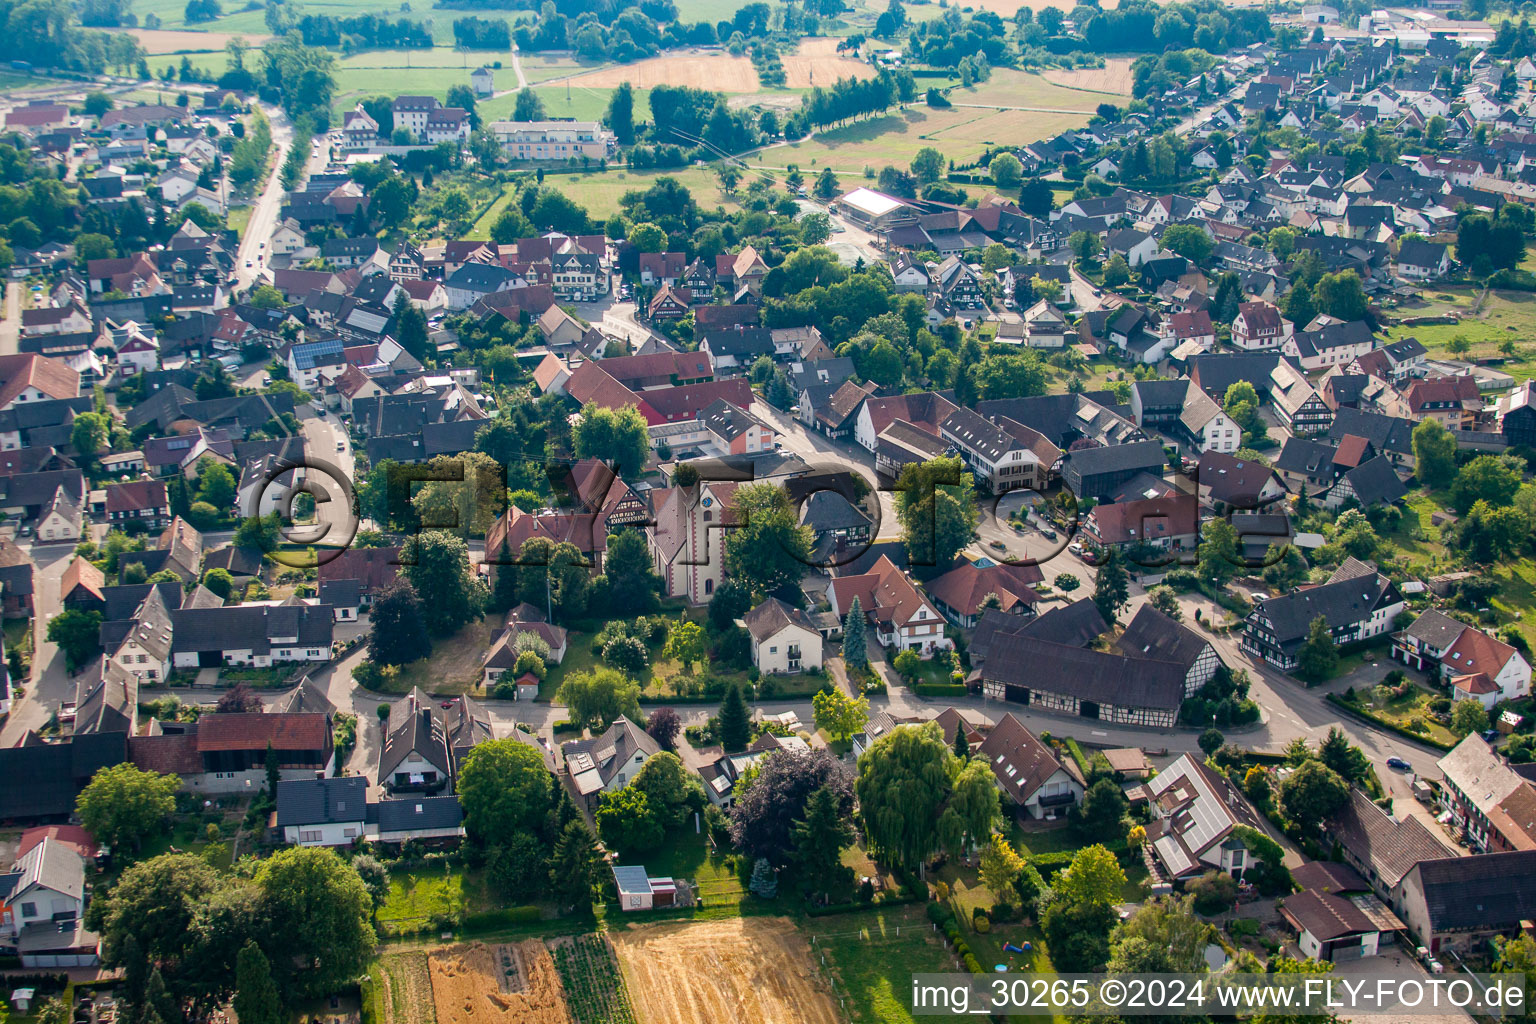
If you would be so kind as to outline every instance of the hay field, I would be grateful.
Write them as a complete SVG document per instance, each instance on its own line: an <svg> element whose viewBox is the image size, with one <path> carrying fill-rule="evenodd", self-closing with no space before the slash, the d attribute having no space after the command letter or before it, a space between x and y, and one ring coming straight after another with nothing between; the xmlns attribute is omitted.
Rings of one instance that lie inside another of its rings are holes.
<svg viewBox="0 0 1536 1024"><path fill-rule="evenodd" d="M786 73L786 87L791 89L830 85L839 78L869 78L874 76L874 68L866 62L835 52L839 39L831 37L809 37L801 40L795 54L781 54L781 61Z"/></svg>
<svg viewBox="0 0 1536 1024"><path fill-rule="evenodd" d="M1030 107L1060 110L1082 111L1091 116L1099 103L1123 98L1121 94L1086 91L1086 86L1067 87L1072 83L1058 83L1048 76L1009 69L995 69L989 79L970 88L954 88L947 97L957 106L976 105L1002 107ZM1129 76L1127 67L1126 79L1128 86ZM1100 74L1095 70L1085 74Z"/></svg>
<svg viewBox="0 0 1536 1024"><path fill-rule="evenodd" d="M1106 58L1104 68L1092 69L1047 69L1042 76L1052 83L1069 88L1111 93L1129 98L1132 93L1131 58Z"/></svg>
<svg viewBox="0 0 1536 1024"><path fill-rule="evenodd" d="M229 40L238 36L244 39L254 49L258 49L271 38L264 30L260 34L248 35L236 32L209 32L186 30L122 28L118 29L92 29L96 31L121 32L133 36L140 44L147 55L156 55L177 53L221 52Z"/></svg>
<svg viewBox="0 0 1536 1024"><path fill-rule="evenodd" d="M566 1024L569 1020L564 991L549 952L539 940L528 940L521 943L492 946L477 942L433 951L428 958L437 1024Z"/></svg>
<svg viewBox="0 0 1536 1024"><path fill-rule="evenodd" d="M1012 110L998 110L929 134L929 139L941 144L939 148L949 154L947 143L959 141L975 144L978 151L987 147L1030 141L1080 126L1085 118L1075 114Z"/></svg>
<svg viewBox="0 0 1536 1024"><path fill-rule="evenodd" d="M806 939L787 919L760 917L644 927L612 935L640 1024L840 1024L835 1003L817 974Z"/></svg>
<svg viewBox="0 0 1536 1024"><path fill-rule="evenodd" d="M575 75L568 79L573 87L612 89L627 81L637 88L652 88L659 85L685 86L728 92L753 92L759 89L758 77L750 59L746 57L734 57L721 51L695 51L684 51L627 64L607 66L594 71ZM558 79L561 84L568 80Z"/></svg>

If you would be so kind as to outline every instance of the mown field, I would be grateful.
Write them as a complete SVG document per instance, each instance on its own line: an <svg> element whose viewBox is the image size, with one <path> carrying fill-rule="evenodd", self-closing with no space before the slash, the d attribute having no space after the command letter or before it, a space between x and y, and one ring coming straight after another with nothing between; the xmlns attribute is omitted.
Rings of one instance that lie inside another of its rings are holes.
<svg viewBox="0 0 1536 1024"><path fill-rule="evenodd" d="M1444 287L1431 285L1422 295L1423 306L1405 306L1396 312L1401 316L1419 316L1455 312L1464 318L1458 324L1394 327L1387 333L1393 340L1414 337L1424 344L1433 358L1503 359L1497 368L1512 375L1517 382L1536 375L1536 294L1516 291L1491 291L1480 307L1476 307L1479 291L1468 286ZM1465 338L1472 347L1464 356L1453 355L1447 346L1457 337ZM1514 357L1505 357L1499 350L1499 344L1512 339L1516 345Z"/></svg>

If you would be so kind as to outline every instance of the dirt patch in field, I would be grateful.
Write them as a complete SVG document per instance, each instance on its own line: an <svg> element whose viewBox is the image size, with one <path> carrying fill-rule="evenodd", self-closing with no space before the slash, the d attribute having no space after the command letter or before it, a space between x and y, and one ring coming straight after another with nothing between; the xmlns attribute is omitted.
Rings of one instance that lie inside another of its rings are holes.
<svg viewBox="0 0 1536 1024"><path fill-rule="evenodd" d="M611 936L627 977L639 1024L838 1024L841 1018L814 965L806 939L788 920L781 918L747 918L647 927Z"/></svg>
<svg viewBox="0 0 1536 1024"><path fill-rule="evenodd" d="M636 88L653 88L660 85L685 86L727 92L756 92L760 87L755 68L748 57L734 57L719 51L686 51L627 64L610 66L568 78L571 85L593 88L614 88L627 81Z"/></svg>
<svg viewBox="0 0 1536 1024"><path fill-rule="evenodd" d="M479 942L432 951L428 959L437 1024L566 1024L570 1021L563 990L551 956L541 941L530 940L517 944L489 946Z"/></svg>
<svg viewBox="0 0 1536 1024"><path fill-rule="evenodd" d="M1125 58L1108 58L1103 68L1066 70L1062 69L1048 69L1043 72L1043 77L1056 84L1072 88L1119 94L1129 97L1132 92L1131 59Z"/></svg>
<svg viewBox="0 0 1536 1024"><path fill-rule="evenodd" d="M803 38L795 54L781 54L781 62L785 70L787 88L828 87L840 78L870 78L875 74L872 66L847 54L838 54L836 48L839 40L829 37Z"/></svg>
<svg viewBox="0 0 1536 1024"><path fill-rule="evenodd" d="M237 33L203 32L159 29L155 30L131 28L107 30L114 32L124 32L136 38L149 56L182 52L219 51L225 47L229 40L240 36L254 48L258 48L272 37L263 34L253 35Z"/></svg>

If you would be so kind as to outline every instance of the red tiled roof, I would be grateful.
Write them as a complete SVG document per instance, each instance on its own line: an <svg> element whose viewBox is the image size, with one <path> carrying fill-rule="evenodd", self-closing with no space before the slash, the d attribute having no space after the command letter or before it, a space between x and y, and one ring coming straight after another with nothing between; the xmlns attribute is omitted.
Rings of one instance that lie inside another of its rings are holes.
<svg viewBox="0 0 1536 1024"><path fill-rule="evenodd" d="M269 744L277 751L325 750L331 741L327 716L322 713L253 713L249 714L212 714L199 719L197 734L197 751L262 750Z"/></svg>
<svg viewBox="0 0 1536 1024"><path fill-rule="evenodd" d="M28 386L33 387L51 399L74 398L79 395L80 374L60 360L49 358L33 353L0 356L0 409L9 406Z"/></svg>
<svg viewBox="0 0 1536 1024"><path fill-rule="evenodd" d="M1333 459L1334 464L1353 468L1359 466L1370 442L1366 438L1351 434L1346 434L1340 441Z"/></svg>
<svg viewBox="0 0 1536 1024"><path fill-rule="evenodd" d="M1458 675L1486 674L1491 678L1497 675L1516 652L1513 647L1476 628L1469 628L1463 630L1456 640L1446 651L1441 660L1442 664Z"/></svg>
<svg viewBox="0 0 1536 1024"><path fill-rule="evenodd" d="M165 484L157 480L140 480L108 485L106 507L108 512L118 512L165 508L168 502Z"/></svg>
<svg viewBox="0 0 1536 1024"><path fill-rule="evenodd" d="M196 732L182 734L166 734L151 736L131 736L128 740L129 759L140 769L165 774L195 774L203 771L203 764L198 749L198 736Z"/></svg>

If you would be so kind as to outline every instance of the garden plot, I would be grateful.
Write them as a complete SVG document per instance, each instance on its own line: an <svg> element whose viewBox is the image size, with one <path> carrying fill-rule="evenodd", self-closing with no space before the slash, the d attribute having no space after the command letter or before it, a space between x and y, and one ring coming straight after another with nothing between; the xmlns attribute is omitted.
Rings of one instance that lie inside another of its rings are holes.
<svg viewBox="0 0 1536 1024"><path fill-rule="evenodd" d="M634 1024L635 1017L626 988L625 979L616 960L614 950L607 937L600 934L588 934L551 941L550 947L555 965L566 993L571 1019L577 1024Z"/></svg>
<svg viewBox="0 0 1536 1024"><path fill-rule="evenodd" d="M563 987L549 951L536 939L520 943L489 946L479 942L433 951L428 958L437 1024L565 1024L569 1019Z"/></svg>
<svg viewBox="0 0 1536 1024"><path fill-rule="evenodd" d="M433 1003L432 985L428 967L428 954L417 951L388 957L381 961L380 983L383 990L383 1002L390 1024L435 1024L436 1018Z"/></svg>
<svg viewBox="0 0 1536 1024"><path fill-rule="evenodd" d="M612 936L635 1002L638 1024L836 1024L842 1020L814 965L806 939L788 920L781 918L738 918L726 920L645 927Z"/></svg>

